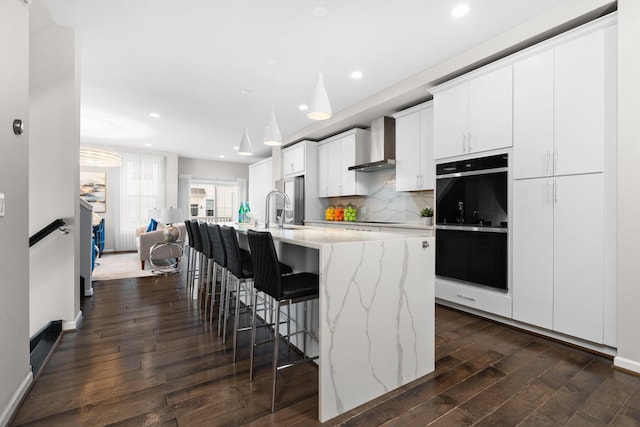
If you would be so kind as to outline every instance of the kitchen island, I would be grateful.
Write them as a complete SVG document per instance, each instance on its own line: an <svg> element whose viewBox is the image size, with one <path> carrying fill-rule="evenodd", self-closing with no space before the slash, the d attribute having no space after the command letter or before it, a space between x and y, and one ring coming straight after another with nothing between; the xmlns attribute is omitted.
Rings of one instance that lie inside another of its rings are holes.
<svg viewBox="0 0 640 427"><path fill-rule="evenodd" d="M338 229L327 229L295 226L283 229L270 228L281 261L292 265L295 271L313 271L320 275L320 291L318 308L311 320L319 338L319 345L315 347L319 354L319 420L323 422L434 371L434 237ZM241 237L251 226L236 226Z"/></svg>

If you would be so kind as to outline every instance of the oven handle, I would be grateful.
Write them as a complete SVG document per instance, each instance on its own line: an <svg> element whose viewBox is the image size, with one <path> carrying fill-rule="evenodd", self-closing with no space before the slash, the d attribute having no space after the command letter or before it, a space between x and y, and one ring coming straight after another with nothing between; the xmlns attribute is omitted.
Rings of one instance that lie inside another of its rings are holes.
<svg viewBox="0 0 640 427"><path fill-rule="evenodd" d="M446 178L461 177L467 176L482 175L496 173L507 172L509 167L501 167L499 168L487 169L470 171L449 173L447 174L436 175L436 179Z"/></svg>
<svg viewBox="0 0 640 427"><path fill-rule="evenodd" d="M437 230L463 231L476 232L482 232L503 233L508 233L508 229L500 227L479 227L467 226L445 225L436 225L435 228Z"/></svg>

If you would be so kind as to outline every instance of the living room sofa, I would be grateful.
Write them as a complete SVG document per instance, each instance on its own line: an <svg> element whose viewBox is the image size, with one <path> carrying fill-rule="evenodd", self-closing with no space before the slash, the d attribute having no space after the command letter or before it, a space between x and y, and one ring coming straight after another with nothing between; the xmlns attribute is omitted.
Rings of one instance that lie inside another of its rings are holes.
<svg viewBox="0 0 640 427"><path fill-rule="evenodd" d="M136 231L136 243L138 255L141 263L141 268L145 270L145 261L150 260L150 248L156 243L164 242L163 233L165 225L159 223L157 229L154 231L147 232L147 226L139 227ZM186 237L186 230L184 222L178 224L173 224L179 231L178 245L179 243L183 248Z"/></svg>

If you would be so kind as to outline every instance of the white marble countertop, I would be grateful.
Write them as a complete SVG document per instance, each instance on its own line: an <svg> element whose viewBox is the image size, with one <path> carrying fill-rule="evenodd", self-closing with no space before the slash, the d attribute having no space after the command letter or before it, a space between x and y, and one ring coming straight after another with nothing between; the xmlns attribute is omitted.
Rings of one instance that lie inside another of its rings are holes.
<svg viewBox="0 0 640 427"><path fill-rule="evenodd" d="M405 234L400 234L385 232L362 231L338 228L332 229L318 228L307 226L289 225L282 229L275 227L269 228L274 240L282 242L315 249L321 249L323 245L342 243L353 243L373 241L380 241L406 239L410 237ZM259 231L266 231L262 226L256 228L248 224L233 224L237 231L245 234L247 230L252 229Z"/></svg>
<svg viewBox="0 0 640 427"><path fill-rule="evenodd" d="M392 223L384 222L360 222L356 221L352 222L344 221L337 221L315 220L304 220L305 223L320 224L332 225L336 224L341 225L350 225L367 226L374 227L397 228L411 229L424 230L433 230L434 226L426 226L420 223L400 223L396 222Z"/></svg>

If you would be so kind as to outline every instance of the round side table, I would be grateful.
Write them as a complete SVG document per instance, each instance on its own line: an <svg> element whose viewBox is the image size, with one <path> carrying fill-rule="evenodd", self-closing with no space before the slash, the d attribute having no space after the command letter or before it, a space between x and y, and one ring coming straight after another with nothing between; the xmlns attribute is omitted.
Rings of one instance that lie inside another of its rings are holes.
<svg viewBox="0 0 640 427"><path fill-rule="evenodd" d="M157 274L162 274L166 275L180 272L178 265L183 254L182 241L169 242L161 241L153 244L150 249L149 261L153 267L152 273Z"/></svg>

